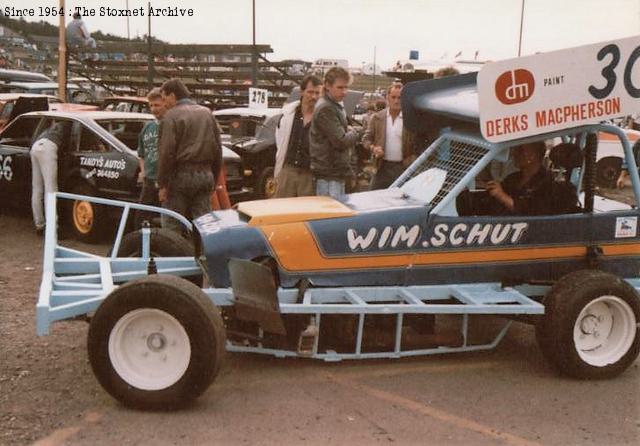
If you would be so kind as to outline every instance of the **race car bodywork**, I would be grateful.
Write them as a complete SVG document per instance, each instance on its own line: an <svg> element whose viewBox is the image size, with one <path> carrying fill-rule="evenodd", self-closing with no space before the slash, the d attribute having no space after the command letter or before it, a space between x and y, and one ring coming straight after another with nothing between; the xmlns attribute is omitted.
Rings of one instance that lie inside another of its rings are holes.
<svg viewBox="0 0 640 446"><path fill-rule="evenodd" d="M163 255L148 229L142 229L140 250L129 257L117 257L129 209L140 205L115 203L125 209L110 258L91 255L57 246L55 228L47 227L43 278L37 310L39 334L45 334L52 322L92 313L88 344L90 361L98 380L111 395L128 405L147 408L176 407L203 393L218 371L222 350L336 361L347 359L390 358L483 350L497 347L513 319L535 325L536 337L543 354L560 373L585 380L616 377L636 361L640 350L640 229L640 178L628 138L618 126L592 123L492 141L481 134L475 73L406 85L403 89L403 124L430 140L413 164L386 190L356 193L337 198L311 197L245 202L231 210L215 211L190 222L181 220L194 239L194 256ZM511 147L556 138L563 142L547 150L552 180L545 214L497 212L483 183L508 162ZM596 195L595 176L598 132L619 138L632 182L633 200L625 203ZM498 316L500 324L485 327L490 333L475 333L469 321L483 325L485 315ZM206 279L202 289L177 276L192 278L199 270ZM55 222L56 202L49 200L47 219ZM162 360L178 345L176 360ZM61 198L78 199L62 193Z"/></svg>
<svg viewBox="0 0 640 446"><path fill-rule="evenodd" d="M474 164L460 167L457 171L460 181L448 184L444 178L437 190L411 193L411 182L398 181L400 187L348 195L339 201L324 197L309 197L240 203L236 212L214 213L195 220L209 265L209 275L217 286L230 286L225 263L231 257L250 259L262 256L272 257L277 262L280 282L284 286L292 286L303 278L318 286L340 286L436 284L454 280L463 284L485 280L512 283L530 281L554 281L568 273L588 266L596 246L598 265L604 270L626 277L632 277L640 264L640 240L637 235L627 237L624 225L637 225L638 210L622 203L615 203L616 211L585 213L583 208L576 208L573 212L539 216L513 215L461 215L462 207L456 200L455 188L466 188L472 184L477 173L494 157L493 152L504 152L506 148L495 147L478 153ZM462 141L465 136L449 133L437 141L415 164L421 166L422 176L445 171L433 166L442 161L432 155L444 147L449 157L456 140ZM611 202L601 197L596 199L597 209ZM245 250L245 240L250 240L251 250ZM436 199L427 201L424 192ZM470 147L464 146L464 151L468 156Z"/></svg>

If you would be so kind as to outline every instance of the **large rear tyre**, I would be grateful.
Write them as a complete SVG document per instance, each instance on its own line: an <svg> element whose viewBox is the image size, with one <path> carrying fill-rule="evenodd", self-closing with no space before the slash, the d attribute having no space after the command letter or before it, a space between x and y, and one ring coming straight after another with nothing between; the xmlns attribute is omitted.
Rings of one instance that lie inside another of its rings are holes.
<svg viewBox="0 0 640 446"><path fill-rule="evenodd" d="M186 280L174 276L153 275L126 284L113 291L98 309L91 321L88 338L89 359L95 376L106 391L124 405L136 408L155 410L170 410L185 406L204 392L214 380L219 370L224 355L225 335L222 319L218 310L199 288Z"/></svg>
<svg viewBox="0 0 640 446"><path fill-rule="evenodd" d="M194 248L191 242L186 239L172 230L161 228L150 228L150 253L151 257L194 257ZM120 257L140 257L142 254L142 230L136 230L125 235L120 245L117 256ZM187 279L199 287L201 287L203 282L203 275L188 276Z"/></svg>
<svg viewBox="0 0 640 446"><path fill-rule="evenodd" d="M640 350L640 338L637 325L640 318L640 299L635 289L622 279L612 274L596 270L582 270L567 275L554 285L544 300L545 308L545 316L536 328L537 339L544 355L559 372L565 375L581 379L603 379L615 377L624 371L637 357Z"/></svg>

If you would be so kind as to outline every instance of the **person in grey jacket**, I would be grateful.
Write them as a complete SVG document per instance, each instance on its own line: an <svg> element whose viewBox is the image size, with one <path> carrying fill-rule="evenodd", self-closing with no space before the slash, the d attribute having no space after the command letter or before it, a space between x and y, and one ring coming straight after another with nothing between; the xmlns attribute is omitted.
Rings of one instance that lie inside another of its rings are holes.
<svg viewBox="0 0 640 446"><path fill-rule="evenodd" d="M218 124L210 110L189 100L189 92L181 80L173 78L167 81L159 88L167 111L160 123L159 129L158 158L158 172L157 179L159 190L159 200L164 207L194 219L211 211L211 195L216 179L220 174L222 163L222 149ZM181 233L183 227L174 219L163 215L162 226Z"/></svg>
<svg viewBox="0 0 640 446"><path fill-rule="evenodd" d="M324 80L324 87L325 95L318 103L314 112L309 135L310 155L311 160L310 167L316 183L316 194L337 198L345 194L345 183L353 175L350 162L351 151L354 147L359 137L358 133L348 126L343 100L347 93L351 77L347 70L340 67L334 67L327 71Z"/></svg>

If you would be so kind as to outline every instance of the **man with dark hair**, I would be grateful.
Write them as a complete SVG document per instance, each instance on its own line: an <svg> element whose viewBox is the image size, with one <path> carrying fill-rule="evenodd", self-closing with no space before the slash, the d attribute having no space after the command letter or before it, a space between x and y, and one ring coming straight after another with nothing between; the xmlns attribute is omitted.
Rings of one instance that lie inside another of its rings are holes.
<svg viewBox="0 0 640 446"><path fill-rule="evenodd" d="M277 186L275 197L278 198L314 195L313 180L310 169L309 140L309 131L315 106L320 96L322 86L319 78L314 75L308 75L303 78L300 88L300 100L284 105L282 116L276 128L275 136L277 149L274 173Z"/></svg>
<svg viewBox="0 0 640 446"><path fill-rule="evenodd" d="M538 141L511 148L513 158L518 171L509 175L501 182L489 181L486 186L489 195L494 198L500 208L498 213L505 215L547 215L553 212L553 179L550 173L545 169L543 164L546 148L543 141Z"/></svg>
<svg viewBox="0 0 640 446"><path fill-rule="evenodd" d="M145 124L138 138L138 147L137 151L139 156L140 173L140 177L142 181L142 189L139 201L141 204L159 206L158 194L157 175L158 151L158 137L160 120L162 119L166 111L163 99L159 88L154 88L148 93L147 98L150 110L156 119ZM141 220L147 216L143 213L138 213L136 220L136 227L140 227Z"/></svg>
<svg viewBox="0 0 640 446"><path fill-rule="evenodd" d="M350 155L359 136L357 132L348 126L343 100L347 93L351 77L347 70L340 67L332 67L326 74L324 80L324 96L318 103L314 112L309 135L310 141L311 170L316 182L316 194L330 196L337 198L345 193L346 180L353 175L350 162Z"/></svg>
<svg viewBox="0 0 640 446"><path fill-rule="evenodd" d="M372 153L376 161L377 171L372 180L370 186L370 190L383 189L389 187L415 158L415 139L410 131L404 127L401 106L401 95L402 85L394 83L387 89L387 108L373 115L363 137L363 146Z"/></svg>
<svg viewBox="0 0 640 446"><path fill-rule="evenodd" d="M218 124L208 108L196 104L189 99L189 91L179 79L170 79L159 88L167 111L159 125L159 154L158 175L159 199L166 208L195 219L211 211L210 197L215 183L215 178L219 177L222 164L222 151ZM182 226L174 219L163 216L162 226L181 232Z"/></svg>

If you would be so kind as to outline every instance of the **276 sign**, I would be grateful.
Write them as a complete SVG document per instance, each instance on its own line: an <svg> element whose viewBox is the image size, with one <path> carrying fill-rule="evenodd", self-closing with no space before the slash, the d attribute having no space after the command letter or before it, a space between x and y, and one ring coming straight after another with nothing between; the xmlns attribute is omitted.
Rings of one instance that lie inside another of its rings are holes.
<svg viewBox="0 0 640 446"><path fill-rule="evenodd" d="M264 89L254 88L249 88L249 108L258 109L264 109L268 108L268 90Z"/></svg>

